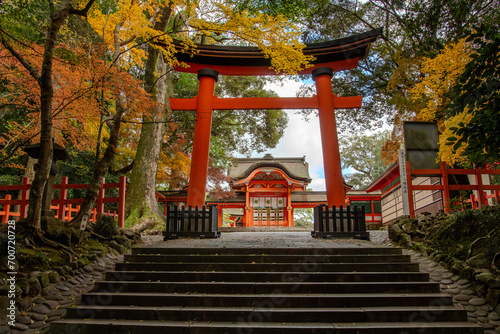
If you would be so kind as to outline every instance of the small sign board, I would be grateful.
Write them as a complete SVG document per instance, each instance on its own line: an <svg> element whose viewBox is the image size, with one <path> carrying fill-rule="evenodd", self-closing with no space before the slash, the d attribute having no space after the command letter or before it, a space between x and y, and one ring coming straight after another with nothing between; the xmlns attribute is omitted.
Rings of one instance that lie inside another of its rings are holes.
<svg viewBox="0 0 500 334"><path fill-rule="evenodd" d="M404 122L404 135L406 154L406 158L410 163L412 169L439 169L440 167L438 160L439 136L437 124L432 122Z"/></svg>
<svg viewBox="0 0 500 334"><path fill-rule="evenodd" d="M409 190L407 180L406 162L405 151L404 149L399 149L398 152L399 157L400 179L401 188L403 203L403 215L408 216L410 215L409 198L413 194L409 194Z"/></svg>
<svg viewBox="0 0 500 334"><path fill-rule="evenodd" d="M86 227L89 219L88 215L84 215L82 218L80 229L80 230L84 231Z"/></svg>

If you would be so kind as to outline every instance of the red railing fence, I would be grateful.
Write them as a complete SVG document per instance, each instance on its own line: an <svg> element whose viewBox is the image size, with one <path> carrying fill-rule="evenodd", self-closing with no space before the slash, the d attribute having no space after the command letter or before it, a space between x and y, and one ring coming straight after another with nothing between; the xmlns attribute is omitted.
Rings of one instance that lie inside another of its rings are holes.
<svg viewBox="0 0 500 334"><path fill-rule="evenodd" d="M481 208L489 205L488 199L494 198L498 205L500 197L499 198L500 185L484 185L482 179L482 175L491 175L493 174L500 175L500 169L486 169L482 168L470 169L448 169L446 162L441 162L440 169L412 169L409 161L406 162L407 179L409 198L410 217L415 218L415 212L413 200L413 191L420 190L438 190L442 191L442 196L446 213L450 213L450 208L448 204L450 203L450 191L471 190L476 191L477 195L471 194L471 198L465 202L472 203L472 208ZM475 185L455 185L449 184L448 175L475 175ZM437 174L441 179L441 185L412 185L412 178L419 176L436 176ZM488 189L494 192L492 194L487 194Z"/></svg>
<svg viewBox="0 0 500 334"><path fill-rule="evenodd" d="M127 186L126 177L121 175L119 182L113 183L107 183L103 180L96 203L96 207L92 211L90 221L95 222L98 216L102 214L109 215L118 220L119 227L124 228L125 210L125 202ZM7 223L9 219L24 219L27 215L28 201L28 197L31 186L28 178L23 178L22 185L16 185L0 186L0 191L20 191L20 195L18 200L13 200L11 195L6 195L4 199L0 199L0 207L4 207L0 211L0 216L2 216L2 223ZM68 184L68 177L62 177L61 183L53 186L53 190L59 190L59 198L51 200L51 210L54 210L57 218L67 221L71 220L80 208L79 204L83 202L84 198L71 199L67 198L68 190L73 189L86 189L90 186L86 184ZM107 189L118 189L118 197L105 197ZM104 209L106 203L118 203L117 210L112 211ZM19 209L15 210L18 205Z"/></svg>

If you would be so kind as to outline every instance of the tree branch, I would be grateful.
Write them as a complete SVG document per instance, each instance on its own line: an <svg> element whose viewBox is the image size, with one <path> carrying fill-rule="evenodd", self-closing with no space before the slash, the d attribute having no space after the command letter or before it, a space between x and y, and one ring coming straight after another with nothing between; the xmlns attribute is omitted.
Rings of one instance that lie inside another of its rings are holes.
<svg viewBox="0 0 500 334"><path fill-rule="evenodd" d="M69 12L69 14L79 15L80 16L87 17L88 12L93 4L94 4L95 0L89 0L89 1L84 8L79 10L77 9L71 8Z"/></svg>
<svg viewBox="0 0 500 334"><path fill-rule="evenodd" d="M38 83L41 77L41 76L38 70L29 62L2 37L1 42L1 43L25 68L30 74Z"/></svg>

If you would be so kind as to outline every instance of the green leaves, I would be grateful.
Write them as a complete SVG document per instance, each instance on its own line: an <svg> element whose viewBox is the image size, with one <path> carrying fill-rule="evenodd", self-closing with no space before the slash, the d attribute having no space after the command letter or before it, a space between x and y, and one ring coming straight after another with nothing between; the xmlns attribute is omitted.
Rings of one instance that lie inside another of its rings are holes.
<svg viewBox="0 0 500 334"><path fill-rule="evenodd" d="M500 157L500 74L498 70L500 66L500 60L497 56L500 52L500 35L497 27L482 25L466 39L476 44L476 53L466 67L454 89L456 96L450 108L449 116L453 116L466 112L472 116L471 121L466 125L459 123L459 127L450 128L457 137L449 137L447 145L454 145L454 151L467 144L464 154L474 163L478 163L498 161Z"/></svg>

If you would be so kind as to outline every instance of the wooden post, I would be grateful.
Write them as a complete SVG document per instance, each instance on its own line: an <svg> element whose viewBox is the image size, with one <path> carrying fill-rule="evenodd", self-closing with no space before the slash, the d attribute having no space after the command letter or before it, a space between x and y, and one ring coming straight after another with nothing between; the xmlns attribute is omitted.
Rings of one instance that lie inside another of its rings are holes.
<svg viewBox="0 0 500 334"><path fill-rule="evenodd" d="M11 205L9 204L4 204L4 215L2 221L2 223L8 223L10 214L10 209ZM11 199L11 195L6 195L5 198L6 201L10 201Z"/></svg>
<svg viewBox="0 0 500 334"><path fill-rule="evenodd" d="M66 215L65 219L66 221L70 221L71 220L72 210L72 204L68 204L67 208L66 209Z"/></svg>
<svg viewBox="0 0 500 334"><path fill-rule="evenodd" d="M127 186L126 181L126 177L124 176L120 176L119 183L119 189L118 187L119 192L118 207L118 226L121 228L125 227L124 226L125 214L125 210L126 188Z"/></svg>
<svg viewBox="0 0 500 334"><path fill-rule="evenodd" d="M476 169L475 170L475 175L477 187L478 199L478 208L481 208L485 206L485 192L483 187L482 176L482 168L480 167Z"/></svg>
<svg viewBox="0 0 500 334"><path fill-rule="evenodd" d="M477 207L476 198L474 194L471 194L470 197L472 208L472 209L476 209Z"/></svg>
<svg viewBox="0 0 500 334"><path fill-rule="evenodd" d="M449 214L451 210L450 209L450 201L449 186L448 175L447 166L446 162L442 162L440 163L441 175L441 182L443 186L442 194L443 202L444 212Z"/></svg>
<svg viewBox="0 0 500 334"><path fill-rule="evenodd" d="M67 191L68 177L63 176L61 180L60 189L59 201L58 208L58 219L63 220L65 216L65 201L67 198Z"/></svg>
<svg viewBox="0 0 500 334"><path fill-rule="evenodd" d="M333 75L333 69L326 67L314 69L311 75L316 84L317 93L320 128L325 176L326 189L328 206L343 206L345 201L341 164L335 116L334 96L332 92L332 88L331 79Z"/></svg>
<svg viewBox="0 0 500 334"><path fill-rule="evenodd" d="M219 205L217 206L218 210L218 227L222 227L223 219L223 210L222 206Z"/></svg>
<svg viewBox="0 0 500 334"><path fill-rule="evenodd" d="M105 180L104 177L99 191L98 196L96 203L96 209L95 220L96 222L98 218L97 217L104 212L104 201L103 203L104 195L104 188Z"/></svg>
<svg viewBox="0 0 500 334"><path fill-rule="evenodd" d="M406 161L407 182L408 190L408 200L409 204L410 218L415 218L415 211L413 197L412 173L411 169L411 165L409 161Z"/></svg>
<svg viewBox="0 0 500 334"><path fill-rule="evenodd" d="M203 69L198 72L198 79L200 80L199 93L197 105L196 118L193 141L193 146L187 204L189 206L203 206L205 202L205 197L209 158L209 153L212 119L213 103L215 83L218 78L218 72L210 69Z"/></svg>
<svg viewBox="0 0 500 334"><path fill-rule="evenodd" d="M22 183L21 195L21 199L20 210L19 209L20 215L20 219L23 219L27 217L28 195L29 197L29 178L25 177L24 176Z"/></svg>

